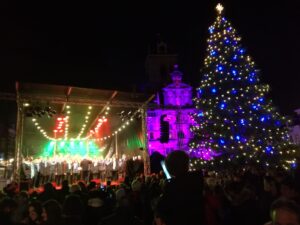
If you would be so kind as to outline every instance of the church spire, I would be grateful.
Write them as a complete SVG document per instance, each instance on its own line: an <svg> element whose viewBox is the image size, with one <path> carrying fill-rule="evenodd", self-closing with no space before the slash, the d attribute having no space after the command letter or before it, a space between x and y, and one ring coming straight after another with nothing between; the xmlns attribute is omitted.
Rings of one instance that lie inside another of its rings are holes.
<svg viewBox="0 0 300 225"><path fill-rule="evenodd" d="M166 54L168 53L167 49L167 45L163 40L159 32L157 35L156 49L156 53L159 54Z"/></svg>
<svg viewBox="0 0 300 225"><path fill-rule="evenodd" d="M181 83L182 79L182 74L183 76L182 71L181 73L178 69L178 65L176 64L175 63L173 72L170 73L172 74L170 74L174 85L177 87L179 87Z"/></svg>

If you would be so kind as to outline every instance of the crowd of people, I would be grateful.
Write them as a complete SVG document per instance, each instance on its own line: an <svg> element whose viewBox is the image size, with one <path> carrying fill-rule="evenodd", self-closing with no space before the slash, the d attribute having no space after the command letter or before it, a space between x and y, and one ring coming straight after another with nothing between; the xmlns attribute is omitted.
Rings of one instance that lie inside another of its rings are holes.
<svg viewBox="0 0 300 225"><path fill-rule="evenodd" d="M31 181L31 186L36 187L40 186L42 184L55 181L57 185L60 185L63 180L68 180L70 184L76 182L80 180L87 182L93 179L99 179L103 180L110 179L117 179L120 177L124 177L125 169L125 163L129 158L124 155L117 159L114 155L108 158L98 157L81 157L77 155L73 156L69 155L59 155L52 157L39 157L37 158L27 157L22 160L22 178ZM140 156L136 156L131 159L136 160L141 160Z"/></svg>
<svg viewBox="0 0 300 225"><path fill-rule="evenodd" d="M250 225L300 225L300 218L299 167L292 171L287 171L283 169L268 169L249 166L238 170L229 169L220 171L189 171L189 157L182 151L176 151L169 154L166 159L166 167L171 175L172 179L167 179L162 171L148 176L140 173L125 177L124 182L114 186L109 180L104 185L93 182L78 181L71 183L67 180L63 180L61 189L57 189L49 182L45 183L42 192L35 192L21 191L17 184L13 182L6 186L0 196L0 224L11 225L29 224L56 225L160 225L233 225L237 224Z"/></svg>

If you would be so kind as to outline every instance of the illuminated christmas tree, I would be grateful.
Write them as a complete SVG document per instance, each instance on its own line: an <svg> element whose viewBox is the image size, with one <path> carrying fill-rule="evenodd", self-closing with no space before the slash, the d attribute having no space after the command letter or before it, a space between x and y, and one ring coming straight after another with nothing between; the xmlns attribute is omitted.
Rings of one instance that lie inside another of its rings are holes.
<svg viewBox="0 0 300 225"><path fill-rule="evenodd" d="M200 163L213 164L222 164L235 162L247 164L251 162L266 165L286 165L287 156L291 156L294 150L287 150L290 143L286 126L286 119L280 115L270 99L268 99L269 86L260 84L259 75L259 71L254 62L241 45L241 39L229 21L224 18L222 5L218 4L216 8L218 13L217 17L213 25L209 27L209 37L207 41L208 45L203 72L203 76L195 102L196 108L200 111L193 115L198 125L191 128L194 133L194 140L190 143L191 151L196 151L201 148L208 148L215 161L207 162L203 161Z"/></svg>

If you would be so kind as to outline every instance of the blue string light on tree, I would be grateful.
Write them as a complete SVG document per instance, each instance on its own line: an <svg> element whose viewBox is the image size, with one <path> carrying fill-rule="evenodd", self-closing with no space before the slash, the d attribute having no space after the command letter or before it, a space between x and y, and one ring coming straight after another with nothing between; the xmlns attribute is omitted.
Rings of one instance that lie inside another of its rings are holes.
<svg viewBox="0 0 300 225"><path fill-rule="evenodd" d="M265 148L265 152L268 154L273 154L274 152L273 151L273 147L270 145Z"/></svg>
<svg viewBox="0 0 300 225"><path fill-rule="evenodd" d="M203 117L204 115L204 113L203 112L199 112L198 115L198 117Z"/></svg>
<svg viewBox="0 0 300 225"><path fill-rule="evenodd" d="M238 94L237 93L237 89L236 91L235 89L230 92L234 95Z"/></svg>
<svg viewBox="0 0 300 225"><path fill-rule="evenodd" d="M197 95L195 102L197 109L204 110L205 113L200 112L193 114L197 125L193 126L194 137L191 146L209 146L213 156L216 160L214 165L220 165L221 159L225 161L232 160L236 160L240 163L251 162L260 163L264 166L269 166L274 159L273 165L282 165L283 160L273 157L274 155L279 156L288 156L285 150L281 150L282 146L287 146L291 143L287 140L287 130L284 125L286 119L281 116L273 105L271 100L266 98L269 88L265 85L260 85L259 75L260 71L256 67L255 63L241 44L241 40L236 31L227 20L223 17L223 7L219 4L217 8L218 12L217 18L213 24L209 27L209 35L207 51L207 55L204 61L203 74L200 87L202 91L202 95ZM261 157L267 152L268 157ZM270 146L273 148L269 151ZM269 146L268 150L265 146Z"/></svg>
<svg viewBox="0 0 300 225"><path fill-rule="evenodd" d="M226 103L222 102L220 105L220 109L222 110L226 108L227 104L226 106Z"/></svg>
<svg viewBox="0 0 300 225"><path fill-rule="evenodd" d="M237 141L240 141L241 139L240 135L236 135L235 138Z"/></svg>
<svg viewBox="0 0 300 225"><path fill-rule="evenodd" d="M245 119L240 119L240 124L244 126L246 123Z"/></svg>
<svg viewBox="0 0 300 225"><path fill-rule="evenodd" d="M255 83L256 80L252 78L249 78L249 83Z"/></svg>
<svg viewBox="0 0 300 225"><path fill-rule="evenodd" d="M259 110L259 106L255 104L252 104L252 109L257 110Z"/></svg>
<svg viewBox="0 0 300 225"><path fill-rule="evenodd" d="M217 71L220 71L218 72L223 71L223 69L224 69L222 65L217 65Z"/></svg>
<svg viewBox="0 0 300 225"><path fill-rule="evenodd" d="M222 146L223 145L225 144L225 140L224 139L220 139L219 142Z"/></svg>
<svg viewBox="0 0 300 225"><path fill-rule="evenodd" d="M263 115L260 119L261 122L265 122L266 121L266 117L264 116Z"/></svg>
<svg viewBox="0 0 300 225"><path fill-rule="evenodd" d="M237 76L238 73L237 70L233 69L232 68L231 72L233 76Z"/></svg>

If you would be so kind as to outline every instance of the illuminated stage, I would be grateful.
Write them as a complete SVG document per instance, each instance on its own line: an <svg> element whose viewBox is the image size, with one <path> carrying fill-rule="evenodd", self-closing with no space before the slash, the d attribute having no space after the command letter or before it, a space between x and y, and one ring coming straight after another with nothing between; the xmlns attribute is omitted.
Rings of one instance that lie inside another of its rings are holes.
<svg viewBox="0 0 300 225"><path fill-rule="evenodd" d="M145 142L145 107L151 101L154 96L148 96L144 94L131 93L107 90L90 89L62 86L34 84L17 84L17 91L18 114L17 123L16 146L15 156L14 179L21 180L20 173L24 166L39 171L42 163L46 164L51 164L64 163L68 164L67 168L74 170L72 164L80 164L83 159L90 160L89 170L98 163L102 163L118 167L121 165L125 158L132 159L135 157L140 157L147 161L147 154ZM58 174L61 166L57 165L54 169L50 169L51 171L49 176ZM32 172L30 172L30 177L33 177ZM81 166L76 166L80 169Z"/></svg>

